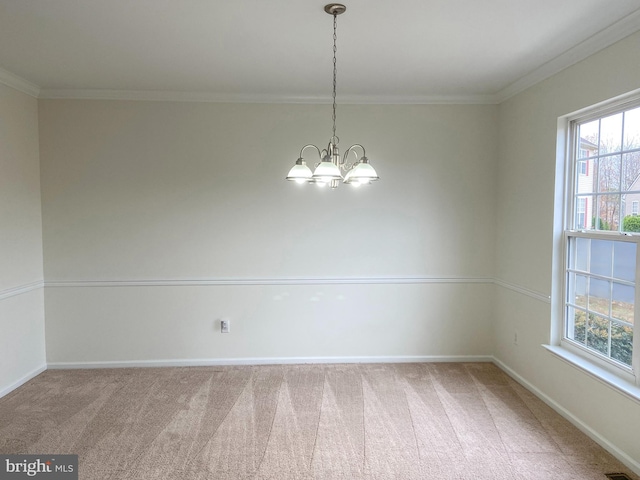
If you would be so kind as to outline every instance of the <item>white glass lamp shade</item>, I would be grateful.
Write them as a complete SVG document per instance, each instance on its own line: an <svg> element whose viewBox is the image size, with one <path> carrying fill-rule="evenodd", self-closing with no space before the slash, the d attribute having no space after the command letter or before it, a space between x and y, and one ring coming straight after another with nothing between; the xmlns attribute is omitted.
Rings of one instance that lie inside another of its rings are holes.
<svg viewBox="0 0 640 480"><path fill-rule="evenodd" d="M313 178L316 182L321 183L329 183L333 180L340 180L343 178L340 172L339 167L329 160L323 160L316 168L313 174Z"/></svg>
<svg viewBox="0 0 640 480"><path fill-rule="evenodd" d="M353 170L353 168L352 167L347 173L344 178L344 183L348 184L356 188L361 186L363 184L359 182L355 182L351 181L351 177Z"/></svg>
<svg viewBox="0 0 640 480"><path fill-rule="evenodd" d="M287 175L286 179L290 181L294 181L297 183L305 183L309 182L312 178L312 172L306 164L305 160L298 159Z"/></svg>
<svg viewBox="0 0 640 480"><path fill-rule="evenodd" d="M369 164L367 159L363 157L360 162L355 165L347 174L345 177L344 182L350 184L367 184L371 182L379 179L379 178L374 168Z"/></svg>
<svg viewBox="0 0 640 480"><path fill-rule="evenodd" d="M354 169L352 166L352 168L348 170L344 177L343 183L351 184L351 177Z"/></svg>

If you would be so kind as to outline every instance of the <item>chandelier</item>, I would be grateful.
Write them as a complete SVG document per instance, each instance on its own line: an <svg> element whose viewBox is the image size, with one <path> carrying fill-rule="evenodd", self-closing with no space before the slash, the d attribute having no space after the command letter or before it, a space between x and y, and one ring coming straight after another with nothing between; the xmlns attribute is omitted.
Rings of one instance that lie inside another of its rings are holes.
<svg viewBox="0 0 640 480"><path fill-rule="evenodd" d="M337 16L345 12L347 8L341 4L329 4L324 7L325 12L333 16L333 132L326 149L321 150L313 144L306 145L301 149L299 157L285 179L301 184L308 183L314 183L319 186L323 187L328 185L332 188L337 188L341 180L345 183L358 187L379 179L375 170L369 163L364 147L358 143L349 147L341 159L338 146L339 138L336 134L336 91L337 65L336 56L337 48L336 44L337 38ZM306 163L302 156L307 148L316 149L320 162L316 164L313 173ZM347 163L351 152L355 155L356 161L351 164ZM362 150L362 157L358 158L356 150Z"/></svg>

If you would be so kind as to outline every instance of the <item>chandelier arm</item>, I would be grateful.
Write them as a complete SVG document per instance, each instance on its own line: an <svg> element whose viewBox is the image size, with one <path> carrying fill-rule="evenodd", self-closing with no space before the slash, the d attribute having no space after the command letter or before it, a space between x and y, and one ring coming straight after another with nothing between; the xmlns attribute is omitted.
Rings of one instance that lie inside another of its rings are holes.
<svg viewBox="0 0 640 480"><path fill-rule="evenodd" d="M356 147L357 147L361 148L363 153L363 157L366 157L366 152L364 146L363 146L360 144L355 144L351 146L345 151L344 158L344 162L342 163L346 163L347 158L349 153Z"/></svg>
<svg viewBox="0 0 640 480"><path fill-rule="evenodd" d="M322 154L319 148L316 146L312 144L308 144L301 148L299 157L302 158L303 158L303 154L304 150L310 147L312 147L316 149L320 158L322 158Z"/></svg>
<svg viewBox="0 0 640 480"><path fill-rule="evenodd" d="M341 164L341 168L346 171L350 170L353 166L357 163L358 157L357 153L353 150L349 149L348 148L344 155L343 160ZM353 153L355 155L356 159L352 164L347 163L348 161L348 157L349 153Z"/></svg>

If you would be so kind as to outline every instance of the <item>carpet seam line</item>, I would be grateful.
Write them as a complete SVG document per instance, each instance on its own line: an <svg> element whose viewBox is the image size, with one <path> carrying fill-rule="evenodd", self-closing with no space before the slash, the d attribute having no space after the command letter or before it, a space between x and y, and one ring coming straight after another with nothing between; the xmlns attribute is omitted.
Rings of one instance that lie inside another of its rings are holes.
<svg viewBox="0 0 640 480"><path fill-rule="evenodd" d="M315 456L317 442L320 423L321 418L322 414L322 408L324 397L325 386L327 381L326 374L327 373L326 368L323 367L323 382L321 395L320 406L319 410L313 447L308 469L310 474L312 474L314 456Z"/></svg>
<svg viewBox="0 0 640 480"><path fill-rule="evenodd" d="M273 416L269 431L263 452L260 460L257 464L256 470L251 478L255 480L259 472L266 455L273 430L273 426L276 418L279 405L280 394L284 380L284 372L282 367L280 367L281 373L277 396L276 407Z"/></svg>

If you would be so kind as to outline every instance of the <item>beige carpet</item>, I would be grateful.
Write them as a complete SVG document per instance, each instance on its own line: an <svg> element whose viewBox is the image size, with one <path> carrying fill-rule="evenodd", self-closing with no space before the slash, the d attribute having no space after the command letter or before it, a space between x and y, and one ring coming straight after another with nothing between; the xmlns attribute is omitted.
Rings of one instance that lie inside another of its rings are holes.
<svg viewBox="0 0 640 480"><path fill-rule="evenodd" d="M492 364L481 363L451 364L320 365L47 371L0 400L0 453L78 454L81 480L131 479L258 480L362 479L541 480L606 480L604 473L629 471L604 450Z"/></svg>

